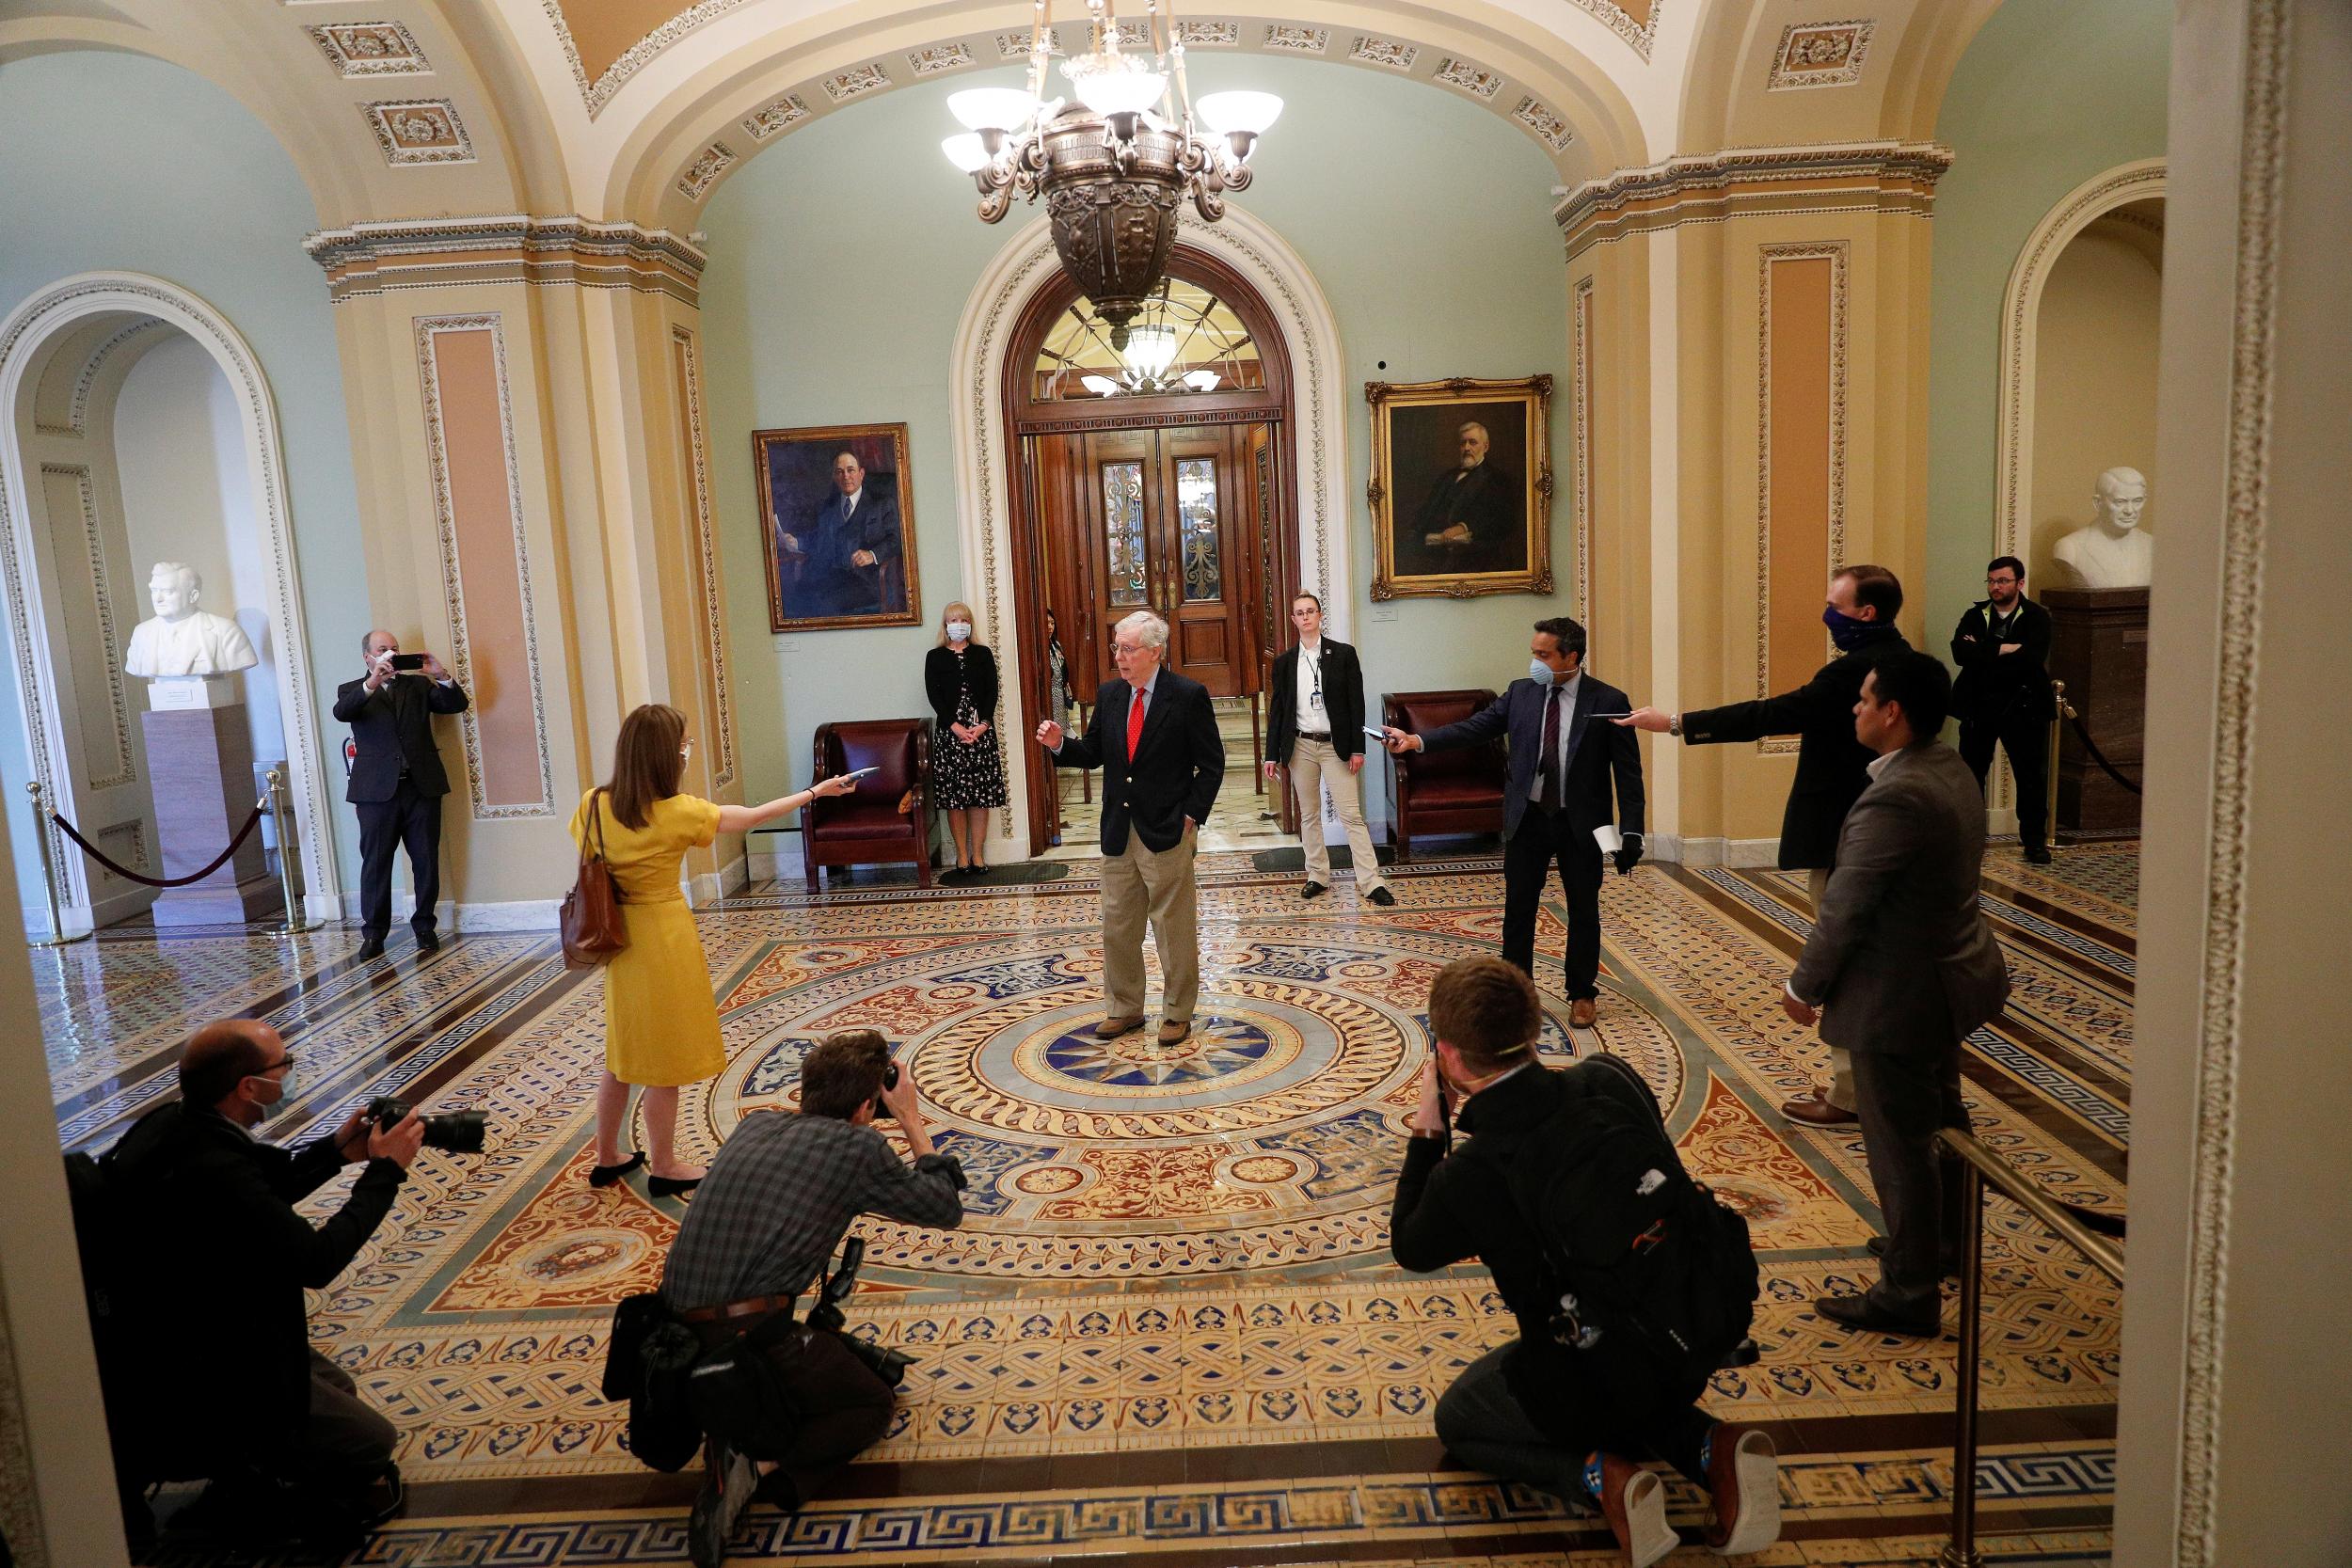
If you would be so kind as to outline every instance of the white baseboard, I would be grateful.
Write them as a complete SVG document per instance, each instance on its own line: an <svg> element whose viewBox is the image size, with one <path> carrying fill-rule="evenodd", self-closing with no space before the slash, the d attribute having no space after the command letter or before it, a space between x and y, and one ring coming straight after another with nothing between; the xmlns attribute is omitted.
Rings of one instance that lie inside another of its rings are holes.
<svg viewBox="0 0 2352 1568"><path fill-rule="evenodd" d="M774 841L777 847L767 849L747 846L744 861L747 878L754 879L781 879L803 876L805 866L802 838L797 834L760 835Z"/></svg>
<svg viewBox="0 0 2352 1568"><path fill-rule="evenodd" d="M1720 836L1687 837L1663 832L1651 835L1647 845L1648 858L1694 868L1720 867L1742 869L1770 868L1777 864L1779 839L1732 839Z"/></svg>
<svg viewBox="0 0 2352 1568"><path fill-rule="evenodd" d="M699 908L725 897L746 886L749 876L745 855L724 863L716 873L698 874L687 880L684 889L690 907Z"/></svg>
<svg viewBox="0 0 2352 1568"><path fill-rule="evenodd" d="M2019 830L2017 814L2013 807L1992 807L1987 809L1987 832L1990 836L2015 835Z"/></svg>
<svg viewBox="0 0 2352 1568"><path fill-rule="evenodd" d="M469 932L550 930L559 927L560 899L541 899L502 902L474 903L442 906L453 911L454 919L448 922L452 929Z"/></svg>

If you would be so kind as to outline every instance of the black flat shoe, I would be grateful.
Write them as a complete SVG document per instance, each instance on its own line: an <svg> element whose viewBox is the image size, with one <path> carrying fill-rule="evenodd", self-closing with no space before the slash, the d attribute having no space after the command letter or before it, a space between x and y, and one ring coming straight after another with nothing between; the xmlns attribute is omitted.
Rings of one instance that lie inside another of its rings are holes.
<svg viewBox="0 0 2352 1568"><path fill-rule="evenodd" d="M596 1164L588 1175L592 1187L604 1188L618 1183L626 1175L644 1164L645 1156L642 1150L633 1153L622 1162L612 1164Z"/></svg>
<svg viewBox="0 0 2352 1568"><path fill-rule="evenodd" d="M1383 884L1373 889L1368 895L1370 902L1377 906L1388 907L1395 905L1396 900L1391 891Z"/></svg>
<svg viewBox="0 0 2352 1568"><path fill-rule="evenodd" d="M1876 1306L1866 1296L1818 1297L1813 1305L1816 1316L1848 1328L1889 1335L1932 1338L1941 1338L1941 1318L1915 1320L1901 1318Z"/></svg>
<svg viewBox="0 0 2352 1568"><path fill-rule="evenodd" d="M699 1186L703 1179L672 1179L653 1175L648 1180L648 1191L653 1197L669 1197L681 1196L690 1193Z"/></svg>
<svg viewBox="0 0 2352 1568"><path fill-rule="evenodd" d="M1302 887L1299 896L1304 900L1311 900L1324 895L1327 890L1327 884L1310 880Z"/></svg>

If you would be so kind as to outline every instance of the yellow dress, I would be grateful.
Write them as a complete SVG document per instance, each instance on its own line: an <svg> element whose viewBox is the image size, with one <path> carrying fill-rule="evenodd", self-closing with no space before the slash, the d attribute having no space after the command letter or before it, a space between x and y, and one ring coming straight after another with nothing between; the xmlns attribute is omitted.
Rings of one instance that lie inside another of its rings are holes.
<svg viewBox="0 0 2352 1568"><path fill-rule="evenodd" d="M628 945L605 963L608 1068L622 1082L645 1086L676 1086L713 1077L724 1064L719 1021L706 956L680 888L683 857L688 848L709 847L717 833L721 808L714 802L683 794L654 802L644 829L631 830L617 821L608 793L599 803L603 847L620 894ZM569 826L575 843L588 843L587 815L594 791L584 797Z"/></svg>

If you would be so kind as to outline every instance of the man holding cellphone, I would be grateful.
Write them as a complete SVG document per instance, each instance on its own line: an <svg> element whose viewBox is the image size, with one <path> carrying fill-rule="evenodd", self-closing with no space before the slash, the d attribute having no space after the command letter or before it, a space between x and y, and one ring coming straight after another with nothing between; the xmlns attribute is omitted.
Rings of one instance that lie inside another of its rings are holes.
<svg viewBox="0 0 2352 1568"><path fill-rule="evenodd" d="M377 627L362 639L366 675L340 687L333 716L351 726L357 748L345 798L357 810L360 829L362 930L361 960L382 956L390 920L392 855L398 845L406 848L416 902L410 924L421 954L437 950L437 915L441 799L450 788L431 726L432 715L462 713L469 705L468 696L433 655L403 656L394 634Z"/></svg>

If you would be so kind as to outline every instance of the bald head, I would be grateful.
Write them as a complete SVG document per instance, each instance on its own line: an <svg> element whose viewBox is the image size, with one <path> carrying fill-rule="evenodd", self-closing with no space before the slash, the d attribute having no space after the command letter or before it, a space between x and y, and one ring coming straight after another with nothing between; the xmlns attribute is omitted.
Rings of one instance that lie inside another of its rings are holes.
<svg viewBox="0 0 2352 1568"><path fill-rule="evenodd" d="M179 1078L183 1101L188 1104L215 1108L236 1092L246 1079L263 1073L286 1055L281 1038L277 1030L256 1020L231 1019L207 1024L189 1038L179 1063Z"/></svg>

